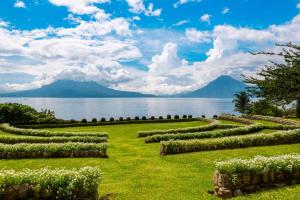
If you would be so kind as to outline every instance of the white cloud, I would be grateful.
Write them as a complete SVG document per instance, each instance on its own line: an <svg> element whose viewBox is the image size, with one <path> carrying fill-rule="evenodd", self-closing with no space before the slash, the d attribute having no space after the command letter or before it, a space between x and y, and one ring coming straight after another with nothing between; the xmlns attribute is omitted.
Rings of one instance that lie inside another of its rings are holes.
<svg viewBox="0 0 300 200"><path fill-rule="evenodd" d="M180 6L181 5L191 2L198 2L198 3L202 1L203 0L178 0L174 5L173 3L173 7L176 8Z"/></svg>
<svg viewBox="0 0 300 200"><path fill-rule="evenodd" d="M187 39L192 42L199 42L197 43L210 42L211 40L211 33L210 33L207 31L198 31L197 29L193 28L189 28L185 30L185 34Z"/></svg>
<svg viewBox="0 0 300 200"><path fill-rule="evenodd" d="M9 25L9 23L5 21L3 21L0 17L0 27L8 27Z"/></svg>
<svg viewBox="0 0 300 200"><path fill-rule="evenodd" d="M227 7L225 7L224 9L223 7L222 14L224 15L228 14L230 11L231 10Z"/></svg>
<svg viewBox="0 0 300 200"><path fill-rule="evenodd" d="M162 9L154 9L154 7L153 3L149 3L147 7L146 6L144 2L144 0L126 0L130 8L129 11L139 14L143 13L148 16L159 16L161 15Z"/></svg>
<svg viewBox="0 0 300 200"><path fill-rule="evenodd" d="M14 7L19 8L26 8L26 6L24 2L22 1L16 1L14 5Z"/></svg>
<svg viewBox="0 0 300 200"><path fill-rule="evenodd" d="M176 26L181 26L181 25L191 22L188 20L184 20L180 21L173 25Z"/></svg>
<svg viewBox="0 0 300 200"><path fill-rule="evenodd" d="M208 14L205 14L201 16L200 19L200 20L209 24L210 24L210 20L212 16Z"/></svg>
<svg viewBox="0 0 300 200"><path fill-rule="evenodd" d="M92 14L97 13L100 9L94 4L97 4L109 2L109 0L49 0L51 3L57 6L63 6L67 7L69 11L75 14Z"/></svg>
<svg viewBox="0 0 300 200"><path fill-rule="evenodd" d="M300 4L299 2L296 6L296 8L300 9Z"/></svg>

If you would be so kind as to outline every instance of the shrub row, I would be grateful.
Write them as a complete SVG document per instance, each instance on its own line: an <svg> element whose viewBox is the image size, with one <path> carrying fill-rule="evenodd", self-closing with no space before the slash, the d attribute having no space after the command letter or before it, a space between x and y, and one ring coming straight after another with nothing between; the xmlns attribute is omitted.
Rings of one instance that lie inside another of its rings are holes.
<svg viewBox="0 0 300 200"><path fill-rule="evenodd" d="M211 123L208 125L193 127L181 128L164 130L160 130L144 131L138 131L138 137L145 137L160 134L160 135L164 134L168 134L185 133L189 133L196 132L207 131L212 130L218 128L228 128L237 127L234 125L222 125L220 121L214 120L201 119L202 121L206 121Z"/></svg>
<svg viewBox="0 0 300 200"><path fill-rule="evenodd" d="M222 115L217 118L220 120L232 121L236 122L249 125L252 124L256 123L252 121L251 120L239 117L233 116L234 115L229 115L225 114L227 115Z"/></svg>
<svg viewBox="0 0 300 200"><path fill-rule="evenodd" d="M268 157L258 156L250 160L234 159L218 162L216 164L216 170L214 174L214 194L223 198L228 198L241 195L244 193L253 192L262 188L277 186L280 186L288 184L299 183L300 181L300 154L291 154L287 155Z"/></svg>
<svg viewBox="0 0 300 200"><path fill-rule="evenodd" d="M280 131L272 133L264 134L255 134L240 136L236 136L220 138L201 140L189 140L185 141L181 140L171 141L165 141L161 142L161 149L160 151L161 155L182 153L189 152L204 151L222 149L242 148L246 147L265 146L270 145L289 144L300 143L300 129L296 129L294 130L284 131Z"/></svg>
<svg viewBox="0 0 300 200"><path fill-rule="evenodd" d="M145 143L151 143L163 141L174 140L188 140L206 138L213 138L230 136L241 135L249 134L257 132L265 128L264 127L264 126L260 124L254 124L252 125L229 129L220 130L191 133L187 133L181 134L183 133L175 134L154 135L145 138Z"/></svg>
<svg viewBox="0 0 300 200"><path fill-rule="evenodd" d="M32 170L30 169L26 169L21 171L9 170L0 170L0 199L6 199L13 200L26 199L39 200L37 199L50 200L54 199L63 200L73 200L77 199L94 200L98 200L98 193L97 191L99 183L101 179L101 172L98 168L88 167L77 169L53 169L45 168Z"/></svg>
<svg viewBox="0 0 300 200"><path fill-rule="evenodd" d="M17 159L26 158L58 158L79 157L107 157L106 151L107 147L107 143L102 143L98 144L92 143L62 143L40 144L29 144L22 143L18 144L0 144L0 159L14 159L19 158Z"/></svg>
<svg viewBox="0 0 300 200"><path fill-rule="evenodd" d="M259 120L263 120L273 122L284 125L300 125L300 123L299 123L289 120L278 117L267 116L257 115L245 115L247 116L242 116L249 119Z"/></svg>
<svg viewBox="0 0 300 200"><path fill-rule="evenodd" d="M196 121L199 119L197 118L192 118L172 119L165 119L159 118L159 119L139 120L132 120L130 117L130 120L127 119L123 121L119 120L120 121L111 121L97 122L77 123L57 124L47 124L27 125L19 125L16 127L23 128L37 129L46 128L60 128L73 127L92 126L100 126L111 125L130 124L135 124L154 123L161 123L180 122L185 122Z"/></svg>
<svg viewBox="0 0 300 200"><path fill-rule="evenodd" d="M108 137L108 133L88 132L53 132L45 130L38 130L28 129L24 129L13 127L8 124L0 124L0 130L1 130L8 133L19 135L36 136L45 137L62 136L66 137L77 136L84 136L82 137L89 136Z"/></svg>
<svg viewBox="0 0 300 200"><path fill-rule="evenodd" d="M27 143L59 143L72 142L91 143L100 143L107 142L107 137L97 137L93 136L81 137L77 136L67 137L32 137L22 136L0 135L0 143L8 144Z"/></svg>

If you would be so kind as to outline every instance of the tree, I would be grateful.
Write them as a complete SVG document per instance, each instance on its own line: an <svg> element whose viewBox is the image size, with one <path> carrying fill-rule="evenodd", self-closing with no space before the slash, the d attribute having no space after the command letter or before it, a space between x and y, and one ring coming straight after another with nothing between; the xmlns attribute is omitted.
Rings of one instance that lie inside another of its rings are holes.
<svg viewBox="0 0 300 200"><path fill-rule="evenodd" d="M254 85L248 88L248 90L251 94L256 96L265 98L275 104L282 107L283 110L285 110L285 106L290 103L294 101L297 103L296 116L300 118L300 46L290 43L281 45L277 44L277 46L283 47L282 51L278 53L270 52L264 52L252 53L255 55L260 54L272 56L279 56L283 58L283 62L281 63L271 62L271 65L266 65L264 69L257 73L257 76L253 77L253 76L248 77L244 76L245 82Z"/></svg>
<svg viewBox="0 0 300 200"><path fill-rule="evenodd" d="M245 114L249 112L249 110L251 102L250 97L248 93L244 91L237 93L233 96L235 96L235 100L234 98L233 102L235 105L235 110L243 114Z"/></svg>

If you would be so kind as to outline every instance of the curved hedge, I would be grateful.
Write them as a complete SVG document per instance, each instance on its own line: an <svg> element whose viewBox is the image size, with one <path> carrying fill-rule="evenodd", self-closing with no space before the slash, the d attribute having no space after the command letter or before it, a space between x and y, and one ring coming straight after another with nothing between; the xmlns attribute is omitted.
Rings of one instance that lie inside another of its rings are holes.
<svg viewBox="0 0 300 200"><path fill-rule="evenodd" d="M223 128L228 128L239 127L235 125L229 125L221 124L221 122L216 120L209 120L211 123L207 125L199 126L195 127L181 128L164 130L160 130L144 131L138 131L138 137L145 137L155 135L171 134L184 133L189 133L207 131L212 130L218 128L225 129Z"/></svg>
<svg viewBox="0 0 300 200"><path fill-rule="evenodd" d="M103 158L107 157L106 151L108 144L106 143L94 144L96 143L61 143L39 144L29 144L22 143L18 144L0 144L0 159L14 159L19 158L17 159L28 158L57 158L80 157L103 157Z"/></svg>
<svg viewBox="0 0 300 200"><path fill-rule="evenodd" d="M242 124L246 124L248 125L256 123L252 121L251 120L239 117L238 117L231 115L222 115L218 117L219 120L223 120L237 122Z"/></svg>
<svg viewBox="0 0 300 200"><path fill-rule="evenodd" d="M188 140L206 138L213 138L231 136L239 135L243 135L257 132L262 130L266 127L265 126L260 124L256 124L252 125L229 129L219 130L213 131L199 132L193 133L175 134L155 135L149 136L145 138L145 143L151 143L163 141L172 140Z"/></svg>
<svg viewBox="0 0 300 200"><path fill-rule="evenodd" d="M72 142L91 143L101 143L106 142L108 141L107 137L97 137L93 136L81 137L77 136L67 137L35 137L21 136L1 135L0 136L0 143L8 144L27 143L59 143Z"/></svg>
<svg viewBox="0 0 300 200"><path fill-rule="evenodd" d="M37 169L26 169L21 171L9 170L0 170L0 199L8 199L12 200L25 199L31 199L36 200L40 199L49 200L55 199L62 200L74 200L78 199L93 200L98 200L98 194L97 190L101 179L101 172L98 168L88 167L77 169L51 169L47 168Z"/></svg>
<svg viewBox="0 0 300 200"><path fill-rule="evenodd" d="M248 119L259 120L261 120L273 122L284 125L296 125L300 126L300 123L298 122L285 119L278 117L267 116L257 115L244 115L246 116L242 116Z"/></svg>
<svg viewBox="0 0 300 200"><path fill-rule="evenodd" d="M24 129L13 127L8 124L0 124L0 129L1 131L9 133L19 135L36 136L45 137L62 136L66 137L77 136L84 136L82 137L89 136L108 137L108 133L89 132L53 132L45 130L38 130L28 129Z"/></svg>
<svg viewBox="0 0 300 200"><path fill-rule="evenodd" d="M289 144L300 143L300 129L294 129L296 130L284 131L280 131L272 133L264 134L255 134L240 136L236 136L220 138L201 140L189 140L185 141L181 140L171 141L165 141L161 142L161 146L160 153L161 155L183 153L189 152L204 151L223 149L242 148L248 147L265 146L285 144Z"/></svg>

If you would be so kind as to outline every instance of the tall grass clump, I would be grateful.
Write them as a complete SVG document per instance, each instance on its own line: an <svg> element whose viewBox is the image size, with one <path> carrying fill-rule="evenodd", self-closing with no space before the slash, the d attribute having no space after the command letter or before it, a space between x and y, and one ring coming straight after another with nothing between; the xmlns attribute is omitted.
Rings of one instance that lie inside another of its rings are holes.
<svg viewBox="0 0 300 200"><path fill-rule="evenodd" d="M243 135L254 133L262 130L265 128L264 125L258 124L254 124L252 125L229 129L218 130L214 131L208 131L192 133L188 133L168 134L147 136L145 139L145 143L151 143L163 141L174 140L188 140L206 138L213 138L230 136Z"/></svg>
<svg viewBox="0 0 300 200"><path fill-rule="evenodd" d="M91 136L104 137L108 137L108 135L107 133L89 132L53 132L45 130L26 129L17 128L9 125L10 124L0 124L0 131L1 129L4 133L5 132L18 135L35 136L45 137L62 136L66 137L77 136Z"/></svg>
<svg viewBox="0 0 300 200"><path fill-rule="evenodd" d="M101 179L101 173L100 169L93 167L85 167L78 169L51 169L47 168L37 169L25 169L21 171L9 170L0 170L0 199L11 199L9 200L28 199L36 200L40 199L49 200L55 199L62 200L72 200L79 199L94 200L98 199L98 194L97 190Z"/></svg>
<svg viewBox="0 0 300 200"><path fill-rule="evenodd" d="M261 146L265 146L285 144L289 144L300 143L300 129L296 129L294 130L284 131L280 131L272 133L264 134L254 134L241 136L237 136L218 138L213 139L197 140L186 140L165 141L161 142L161 155L183 153L188 152L205 151L221 149L227 149L240 148Z"/></svg>
<svg viewBox="0 0 300 200"><path fill-rule="evenodd" d="M0 159L11 159L34 158L58 158L81 157L107 157L106 151L108 146L108 143L98 143L100 144L92 143L60 143L38 144L30 144L21 143L17 144L0 144Z"/></svg>

